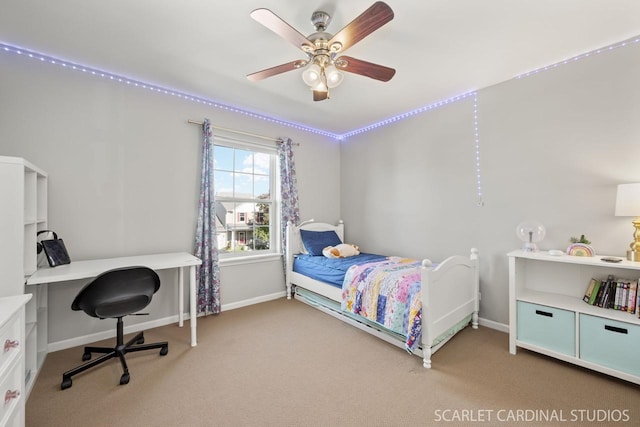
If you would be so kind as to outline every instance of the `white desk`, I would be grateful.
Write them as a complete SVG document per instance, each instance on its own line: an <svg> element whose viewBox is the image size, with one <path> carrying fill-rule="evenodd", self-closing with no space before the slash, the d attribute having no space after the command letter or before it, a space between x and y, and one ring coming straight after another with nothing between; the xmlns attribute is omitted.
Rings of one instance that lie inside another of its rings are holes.
<svg viewBox="0 0 640 427"><path fill-rule="evenodd" d="M190 272L189 287L190 320L191 332L191 346L197 346L196 311L197 305L195 267L203 262L190 253L182 252L180 253L170 253L124 257L104 259L79 261L73 261L69 264L55 267L41 267L27 279L26 285L32 285L61 282L95 277L104 272L111 269L134 266L145 266L155 270L179 268L178 290L179 302L179 326L183 328L184 320L184 277L183 268L189 267Z"/></svg>

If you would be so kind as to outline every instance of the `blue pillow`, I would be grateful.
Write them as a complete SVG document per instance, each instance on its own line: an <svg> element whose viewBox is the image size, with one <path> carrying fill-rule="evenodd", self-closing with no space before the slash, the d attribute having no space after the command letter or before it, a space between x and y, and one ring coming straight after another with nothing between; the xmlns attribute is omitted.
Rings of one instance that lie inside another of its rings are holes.
<svg viewBox="0 0 640 427"><path fill-rule="evenodd" d="M328 246L335 246L342 243L336 232L332 230L328 231L318 231L300 230L301 235L301 239L305 248L310 255L317 256L322 256L323 249Z"/></svg>

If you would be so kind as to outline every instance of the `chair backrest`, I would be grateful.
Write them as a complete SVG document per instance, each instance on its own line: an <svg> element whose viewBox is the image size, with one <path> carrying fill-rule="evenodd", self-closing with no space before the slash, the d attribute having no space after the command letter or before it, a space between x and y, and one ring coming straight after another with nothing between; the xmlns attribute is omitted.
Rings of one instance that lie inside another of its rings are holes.
<svg viewBox="0 0 640 427"><path fill-rule="evenodd" d="M145 308L151 302L153 294L160 288L160 280L155 271L146 267L126 267L107 271L98 276L81 290L72 303L72 310L82 310L90 316L98 318L113 318L122 317L136 312Z"/></svg>

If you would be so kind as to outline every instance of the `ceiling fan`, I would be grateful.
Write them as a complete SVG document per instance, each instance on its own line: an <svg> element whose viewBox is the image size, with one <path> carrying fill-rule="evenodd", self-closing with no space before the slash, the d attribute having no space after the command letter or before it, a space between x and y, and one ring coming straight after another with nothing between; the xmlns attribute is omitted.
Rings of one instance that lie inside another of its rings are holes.
<svg viewBox="0 0 640 427"><path fill-rule="evenodd" d="M384 2L378 1L334 35L327 33L326 29L332 17L324 11L317 11L312 14L311 21L315 27L316 32L306 37L268 9L260 8L251 12L250 16L255 20L305 52L307 56L307 60L296 60L247 75L248 80L257 81L289 71L305 68L302 76L304 81L312 89L314 102L329 99L329 89L338 86L343 80L342 70L386 82L396 74L394 69L340 54L394 18L393 10Z"/></svg>

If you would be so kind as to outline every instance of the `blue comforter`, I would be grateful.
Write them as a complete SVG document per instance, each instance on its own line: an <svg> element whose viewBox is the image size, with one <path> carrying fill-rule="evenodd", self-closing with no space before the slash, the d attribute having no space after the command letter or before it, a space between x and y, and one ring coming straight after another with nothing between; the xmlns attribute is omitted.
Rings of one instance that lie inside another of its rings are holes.
<svg viewBox="0 0 640 427"><path fill-rule="evenodd" d="M293 271L323 282L327 283L339 288L342 288L343 283L346 272L351 266L366 263L383 260L387 258L386 256L366 253L360 253L359 255L345 258L329 258L322 256L315 256L300 254L295 257L293 267Z"/></svg>

